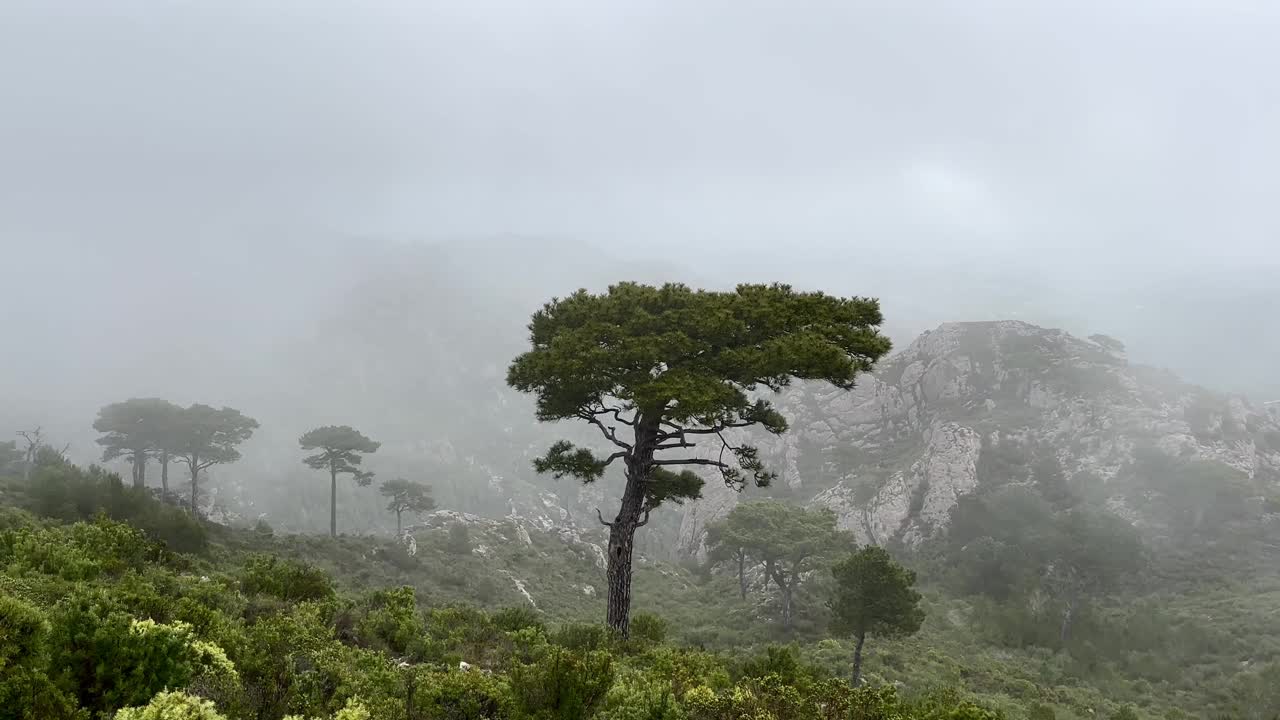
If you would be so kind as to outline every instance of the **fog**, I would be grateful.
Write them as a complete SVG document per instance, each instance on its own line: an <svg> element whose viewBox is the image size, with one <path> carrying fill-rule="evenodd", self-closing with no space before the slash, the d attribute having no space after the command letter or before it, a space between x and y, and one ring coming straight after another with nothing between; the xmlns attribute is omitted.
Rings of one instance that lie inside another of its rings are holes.
<svg viewBox="0 0 1280 720"><path fill-rule="evenodd" d="M544 298L621 279L680 280L712 287L759 279L882 298L890 332L900 345L941 321L1015 318L1123 339L1136 359L1178 370L1192 380L1267 400L1280 398L1277 179L1280 115L1280 7L1268 2L802 3L714 2L211 2L8 0L0 6L0 229L5 352L0 357L1 418L9 426L46 425L83 457L92 456L91 414L104 402L139 394L238 406L264 421L255 443L289 444L308 423L350 422L413 438L429 415L446 435L476 393L499 393L506 354L519 348L526 316Z"/></svg>

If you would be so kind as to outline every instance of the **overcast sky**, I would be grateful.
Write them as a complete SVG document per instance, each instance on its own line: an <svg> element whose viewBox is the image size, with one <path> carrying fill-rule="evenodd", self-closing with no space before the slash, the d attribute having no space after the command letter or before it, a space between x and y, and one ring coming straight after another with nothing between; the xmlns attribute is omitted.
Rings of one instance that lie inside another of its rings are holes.
<svg viewBox="0 0 1280 720"><path fill-rule="evenodd" d="M1131 340L1142 357L1230 390L1279 389L1280 340L1268 319L1280 314L1280 182L1280 3L1242 0L996 1L494 0L0 0L0 321L15 351L0 357L6 403L19 393L37 405L59 388L70 404L122 392L151 393L157 377L183 388L199 362L210 387L232 366L251 378L281 335L334 287L346 262L293 267L290 257L324 252L324 237L357 236L461 242L501 235L593 244L699 283L778 279L837 292L880 295L901 338L943 321L1013 317ZM538 265L536 253L476 257L479 296L491 265L507 262L507 278ZM547 294L602 281L570 267ZM222 355L261 342L257 355Z"/></svg>
<svg viewBox="0 0 1280 720"><path fill-rule="evenodd" d="M544 296L621 279L671 276L701 284L777 279L835 292L880 295L897 341L944 321L1014 317L1079 332L1108 332L1129 342L1134 358L1172 367L1197 382L1271 398L1280 392L1280 279L1280 3L1270 0L936 0L774 0L0 0L0 425L47 425L91 455L88 420L100 404L134 394L242 406L286 438L312 416L278 389L346 381L304 342L349 307L370 307L362 291L387 281L386 264L421 268L393 251L364 265L334 249L333 238L356 236L465 244L496 236L559 241L554 272L539 266L542 253L479 250L453 258L454 302L425 304L478 335L520 325L525 299L485 315L493 285ZM397 381L411 388L448 370L465 335L439 335L443 315L403 320L418 345L365 347L373 361L449 346ZM611 266L583 245L645 261Z"/></svg>
<svg viewBox="0 0 1280 720"><path fill-rule="evenodd" d="M1098 249L1100 262L1275 263L1280 209L1275 190L1280 148L1280 3L1236 0L862 2L611 0L403 1L365 0L5 0L0 3L0 220L6 244L39 237L83 245L154 241L193 244L231 232L281 228L445 237L507 232L568 237L636 249L685 247L687 258L702 259L784 245L798 255L815 255L835 246L866 248L903 261L956 256L1028 263L1082 258L1074 248Z"/></svg>

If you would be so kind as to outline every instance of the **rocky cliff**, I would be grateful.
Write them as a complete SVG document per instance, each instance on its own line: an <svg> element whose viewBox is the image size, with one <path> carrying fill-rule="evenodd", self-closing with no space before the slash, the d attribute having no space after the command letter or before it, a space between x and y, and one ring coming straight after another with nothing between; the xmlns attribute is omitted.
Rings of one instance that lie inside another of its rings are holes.
<svg viewBox="0 0 1280 720"><path fill-rule="evenodd" d="M1280 491L1280 426L1275 416L1237 397L1223 396L1182 382L1166 373L1126 362L1121 343L1101 335L1086 339L1020 322L949 323L923 335L888 361L850 393L819 386L797 387L780 400L792 430L781 436L761 439L763 450L781 478L772 495L834 510L842 527L854 532L861 542L917 544L945 529L956 500L988 483L1045 481L1053 473L1068 492L1089 493L1129 520L1157 531L1172 522L1162 497L1176 491L1150 462L1152 452L1180 463L1198 462L1223 469L1204 482L1233 482L1245 499L1264 503ZM706 524L726 515L743 496L708 483L704 498L684 509L674 543L682 553L700 554Z"/></svg>

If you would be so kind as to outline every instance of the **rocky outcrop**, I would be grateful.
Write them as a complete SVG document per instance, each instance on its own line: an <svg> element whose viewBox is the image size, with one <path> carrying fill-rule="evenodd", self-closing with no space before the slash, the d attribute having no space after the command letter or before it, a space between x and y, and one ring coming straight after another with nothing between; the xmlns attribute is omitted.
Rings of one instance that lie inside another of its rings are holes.
<svg viewBox="0 0 1280 720"><path fill-rule="evenodd" d="M792 425L785 435L756 438L767 463L778 471L791 496L835 511L841 527L854 533L860 542L916 544L944 529L957 500L1010 470L982 464L983 453L1021 455L1024 465L1032 454L1051 454L1070 483L1099 479L1112 494L1105 503L1136 524L1158 526L1162 521L1145 501L1112 480L1131 471L1139 448L1154 448L1173 458L1205 460L1234 468L1263 493L1280 490L1280 420L1275 409L1256 409L1242 398L1219 395L1185 383L1166 373L1128 363L1121 344L1102 335L1088 339L1015 321L947 324L927 332L847 393L821 385L799 385L776 401ZM718 490L709 483L703 499L686 507L675 542L684 553L699 554L707 524L727 514L739 499L736 493Z"/></svg>
<svg viewBox="0 0 1280 720"><path fill-rule="evenodd" d="M895 472L876 486L862 485L860 493L857 478L844 479L814 497L808 505L815 507L825 507L835 512L839 528L852 532L860 543L883 544L897 539L914 544L944 529L948 523L950 510L960 497L977 489L977 464L982 439L973 429L946 422L929 430L923 455L906 471Z"/></svg>

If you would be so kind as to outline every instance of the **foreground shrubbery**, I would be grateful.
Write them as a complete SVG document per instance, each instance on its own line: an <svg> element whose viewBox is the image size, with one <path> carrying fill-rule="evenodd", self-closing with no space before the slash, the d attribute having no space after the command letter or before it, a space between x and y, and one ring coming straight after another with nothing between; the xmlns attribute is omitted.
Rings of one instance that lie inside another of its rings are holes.
<svg viewBox="0 0 1280 720"><path fill-rule="evenodd" d="M635 638L617 643L598 625L546 626L535 611L519 608L489 613L466 607L420 608L411 588L375 590L356 597L339 596L326 574L302 563L253 554L225 573L175 552L143 530L105 518L45 527L28 516L12 515L0 537L0 566L3 570L0 622L0 719L211 720L309 718L410 720L479 718L540 719L686 720L938 717L993 717L959 700L947 703L942 716L924 702L907 702L888 688L854 688L801 663L793 652L779 650L747 662L665 643L665 622L654 616L637 615Z"/></svg>
<svg viewBox="0 0 1280 720"><path fill-rule="evenodd" d="M0 494L46 516L0 505L0 719L239 720L425 719L782 720L793 718L988 718L1000 716L1059 720L1203 716L1207 707L1228 717L1261 717L1280 704L1268 635L1239 604L1271 604L1280 596L1221 591L1214 602L1212 628L1202 620L1202 605L1144 604L1123 610L1102 606L1077 618L1072 649L1013 648L1024 639L974 635L1028 623L1018 604L991 599L961 600L928 590L929 619L920 636L880 643L872 651L867 685L854 689L845 680L854 662L854 643L805 635L795 646L764 647L771 609L738 602L737 578L712 576L699 585L667 568L650 569L671 597L645 599L662 614L636 614L630 641L617 643L604 628L523 606L496 611L499 602L478 595L483 580L518 567L527 578L549 570L535 593L548 610L562 598L548 593L560 583L565 598L580 597L581 576L554 576L572 564L558 544L502 549L514 555L449 554L447 537L424 537L415 557L391 543L364 538L269 537L264 533L205 525L144 492L121 487L113 475L56 464L34 473L32 485L0 484ZM728 629L711 651L695 648L705 627ZM1210 650L1197 665L1181 661L1198 647ZM474 577L441 591L449 573ZM1164 649L1174 640L1187 646L1181 657ZM487 610L457 599L490 602ZM80 486L89 500L71 502Z"/></svg>

